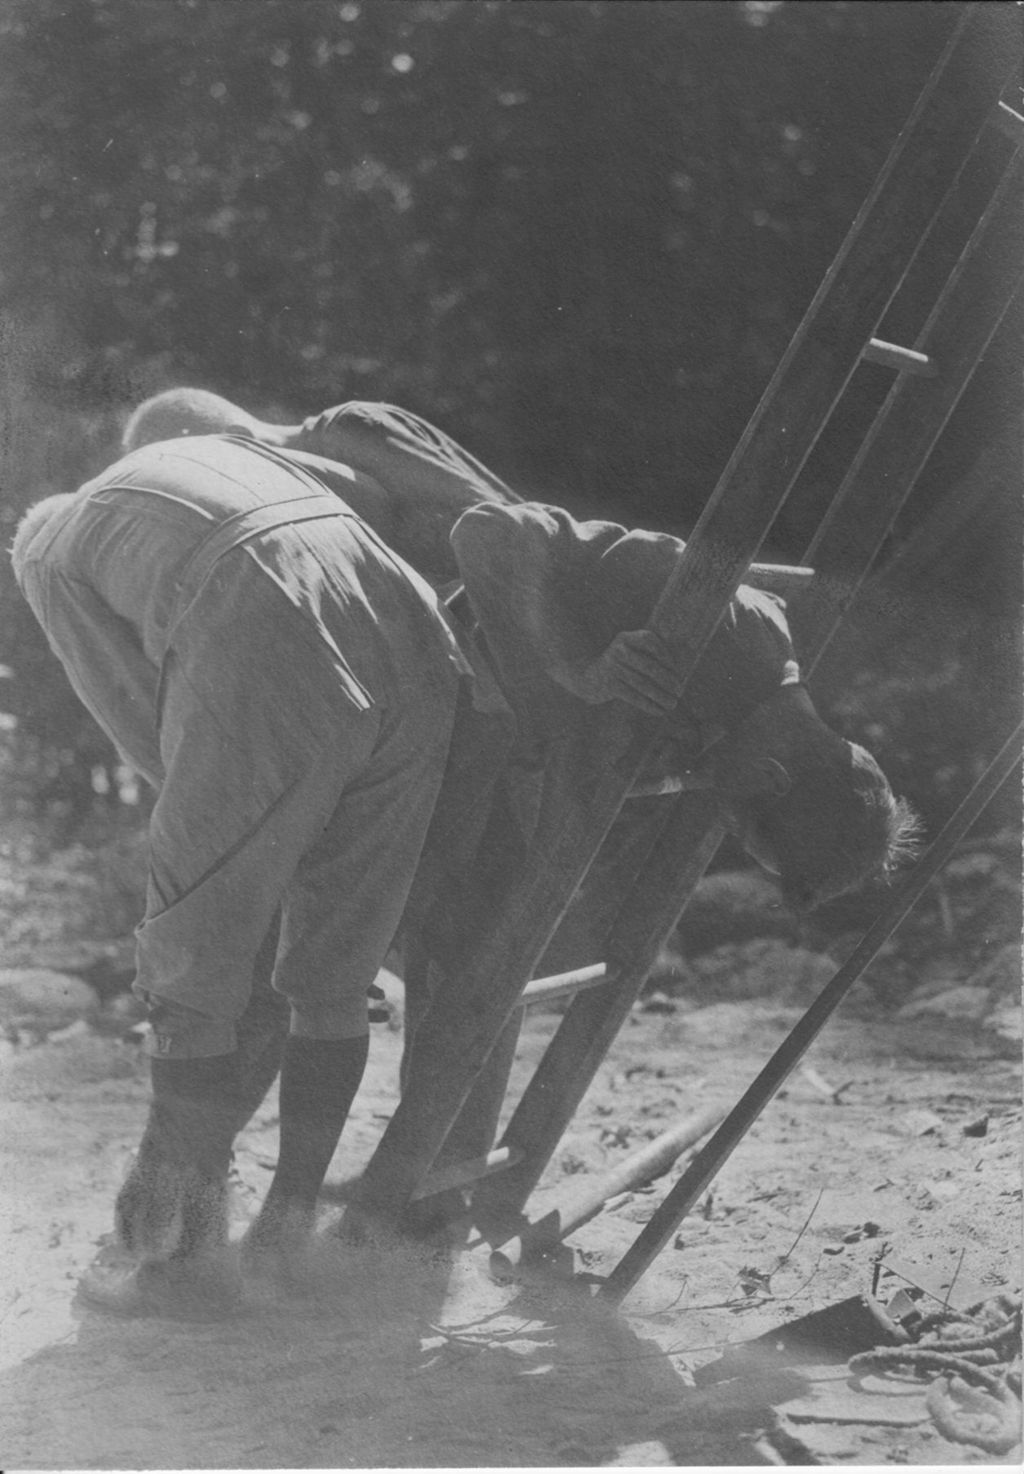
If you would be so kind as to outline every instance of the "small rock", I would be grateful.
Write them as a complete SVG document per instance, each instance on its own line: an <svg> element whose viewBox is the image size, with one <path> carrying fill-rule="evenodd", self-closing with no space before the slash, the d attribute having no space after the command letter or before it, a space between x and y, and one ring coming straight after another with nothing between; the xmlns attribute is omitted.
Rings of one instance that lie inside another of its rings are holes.
<svg viewBox="0 0 1024 1474"><path fill-rule="evenodd" d="M983 1137L987 1135L989 1122L990 1117L986 1114L966 1124L962 1127L963 1135L970 1137Z"/></svg>
<svg viewBox="0 0 1024 1474"><path fill-rule="evenodd" d="M77 977L43 968L0 969L0 1022L33 1026L46 1032L66 1026L94 1010L99 1002L94 989Z"/></svg>
<svg viewBox="0 0 1024 1474"><path fill-rule="evenodd" d="M877 1237L881 1232L881 1226L874 1222L869 1220L843 1236L843 1243L850 1244L859 1242L866 1238Z"/></svg>

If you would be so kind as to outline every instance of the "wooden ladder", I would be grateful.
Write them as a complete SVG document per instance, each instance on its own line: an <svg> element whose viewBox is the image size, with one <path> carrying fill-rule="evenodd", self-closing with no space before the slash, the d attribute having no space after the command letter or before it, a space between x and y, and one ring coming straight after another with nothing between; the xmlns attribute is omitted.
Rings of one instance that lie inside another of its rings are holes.
<svg viewBox="0 0 1024 1474"><path fill-rule="evenodd" d="M954 33L718 482L655 611L652 624L671 644L688 679L814 447L862 361L894 371L896 377L805 555L817 570L806 595L814 610L810 647L801 649L805 672L817 662L859 589L981 357L1005 317L1024 276L1024 118L1001 97L1019 70L1020 43L1015 5L964 6ZM660 800L641 844L632 846L615 879L619 900L608 920L601 961L555 977L529 981L641 770L657 726L613 703L550 753L540 817L527 862L465 964L446 977L417 1036L417 1057L396 1110L364 1174L359 1198L365 1210L395 1222L412 1200L474 1180L473 1217L493 1244L519 1233L529 1197L723 836L707 793L686 793ZM494 1152L431 1177L431 1169L506 1025L524 1003L575 995ZM890 340L888 324L936 278L942 278L932 310L906 347ZM964 208L983 176L989 196L964 240Z"/></svg>

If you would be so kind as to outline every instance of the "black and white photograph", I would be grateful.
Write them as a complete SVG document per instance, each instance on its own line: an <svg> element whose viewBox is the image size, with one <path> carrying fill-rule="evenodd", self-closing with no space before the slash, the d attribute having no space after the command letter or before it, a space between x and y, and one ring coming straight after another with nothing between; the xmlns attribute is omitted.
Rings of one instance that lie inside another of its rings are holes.
<svg viewBox="0 0 1024 1474"><path fill-rule="evenodd" d="M0 1466L7 1471L1021 1467L1021 921L1024 421L1024 5L999 0L0 0Z"/></svg>

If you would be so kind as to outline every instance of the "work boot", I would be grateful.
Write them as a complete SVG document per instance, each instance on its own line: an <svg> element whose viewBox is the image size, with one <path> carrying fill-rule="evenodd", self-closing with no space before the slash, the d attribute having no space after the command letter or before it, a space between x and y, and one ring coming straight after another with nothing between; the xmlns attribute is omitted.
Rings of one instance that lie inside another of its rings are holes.
<svg viewBox="0 0 1024 1474"><path fill-rule="evenodd" d="M219 1198L227 1178L239 1109L237 1060L234 1054L194 1060L151 1059L152 1099L149 1116L137 1156L115 1204L115 1224L121 1245L129 1251L163 1257L174 1250L181 1238L207 1243L211 1232L208 1203ZM200 1215L195 1223L184 1222L189 1215Z"/></svg>
<svg viewBox="0 0 1024 1474"><path fill-rule="evenodd" d="M239 1301L241 1286L227 1250L227 1176L238 1113L237 1061L234 1054L194 1060L155 1058L151 1061L153 1098L140 1149L115 1203L115 1226L120 1246L137 1259L133 1266L94 1266L81 1285L83 1296L92 1303L118 1313L179 1315L189 1318L223 1314Z"/></svg>
<svg viewBox="0 0 1024 1474"><path fill-rule="evenodd" d="M81 1300L94 1308L112 1314L133 1317L151 1317L190 1321L219 1321L236 1315L243 1307L242 1283L237 1273L230 1265L214 1261L185 1260L146 1260L126 1273L92 1267L83 1277L78 1288Z"/></svg>
<svg viewBox="0 0 1024 1474"><path fill-rule="evenodd" d="M146 1256L141 1261L127 1260L123 1252L112 1262L99 1262L88 1269L79 1284L79 1295L87 1304L111 1313L132 1316L153 1316L187 1320L219 1320L236 1313L242 1308L242 1284L234 1254L227 1246L227 1196L224 1184L190 1174L183 1185L180 1212L181 1233L176 1249L166 1257Z"/></svg>

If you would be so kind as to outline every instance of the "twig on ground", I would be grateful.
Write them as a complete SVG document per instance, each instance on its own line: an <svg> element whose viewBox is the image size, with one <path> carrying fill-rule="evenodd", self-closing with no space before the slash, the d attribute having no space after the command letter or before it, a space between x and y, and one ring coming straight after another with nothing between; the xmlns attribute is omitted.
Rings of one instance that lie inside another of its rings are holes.
<svg viewBox="0 0 1024 1474"><path fill-rule="evenodd" d="M961 1249L960 1255L949 1287L946 1294L945 1301L945 1306L949 1305L956 1283L961 1271L966 1252L966 1244Z"/></svg>
<svg viewBox="0 0 1024 1474"><path fill-rule="evenodd" d="M788 1251L778 1259L775 1272L782 1268L791 1257L808 1228L820 1205L824 1192L824 1187L819 1191L816 1199L805 1221Z"/></svg>

